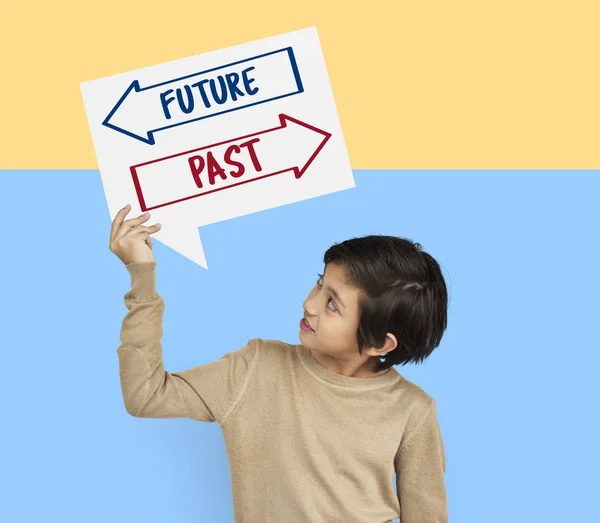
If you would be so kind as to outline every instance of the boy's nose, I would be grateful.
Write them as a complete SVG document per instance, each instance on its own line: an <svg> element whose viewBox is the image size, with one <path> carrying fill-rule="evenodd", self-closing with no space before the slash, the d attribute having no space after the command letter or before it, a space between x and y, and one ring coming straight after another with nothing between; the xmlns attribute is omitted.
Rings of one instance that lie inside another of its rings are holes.
<svg viewBox="0 0 600 523"><path fill-rule="evenodd" d="M303 304L303 309L306 316L310 318L315 316L314 311L313 307L312 309L312 305L307 299Z"/></svg>

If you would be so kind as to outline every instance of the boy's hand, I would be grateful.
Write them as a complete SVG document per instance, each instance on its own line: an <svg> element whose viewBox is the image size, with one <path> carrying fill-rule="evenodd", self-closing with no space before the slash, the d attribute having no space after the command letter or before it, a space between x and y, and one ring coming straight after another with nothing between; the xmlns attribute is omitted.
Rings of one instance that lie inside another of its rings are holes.
<svg viewBox="0 0 600 523"><path fill-rule="evenodd" d="M154 262L154 257L152 251L152 245L150 234L158 231L162 227L158 223L152 226L143 226L141 224L150 218L150 213L141 214L138 218L123 221L130 209L129 204L118 212L113 221L111 230L109 248L126 266L131 263L144 262Z"/></svg>

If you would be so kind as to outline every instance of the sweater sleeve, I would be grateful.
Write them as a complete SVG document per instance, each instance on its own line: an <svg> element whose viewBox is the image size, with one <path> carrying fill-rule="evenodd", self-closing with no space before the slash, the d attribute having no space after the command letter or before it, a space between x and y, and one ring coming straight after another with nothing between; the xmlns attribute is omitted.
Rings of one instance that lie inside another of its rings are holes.
<svg viewBox="0 0 600 523"><path fill-rule="evenodd" d="M258 347L255 340L250 340L244 348L226 354L219 360L181 372L169 373L163 366L161 340L163 332L162 320L165 306L163 301L156 291L156 262L144 262L125 265L131 276L131 290L123 297L128 311L123 321L120 335L121 345L117 348L120 370L120 381L126 411L132 416L147 418L187 418L199 421L224 423L239 401L256 359Z"/></svg>
<svg viewBox="0 0 600 523"><path fill-rule="evenodd" d="M447 495L444 477L446 466L446 456L440 427L437 419L435 402L432 398L431 403L422 419L403 441L395 458L396 482L397 492L401 510L401 523L448 523Z"/></svg>

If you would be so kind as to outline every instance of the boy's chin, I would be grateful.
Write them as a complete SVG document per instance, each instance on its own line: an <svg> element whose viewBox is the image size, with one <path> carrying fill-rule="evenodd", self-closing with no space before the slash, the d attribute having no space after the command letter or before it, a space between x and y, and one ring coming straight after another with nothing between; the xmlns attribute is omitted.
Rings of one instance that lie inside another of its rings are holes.
<svg viewBox="0 0 600 523"><path fill-rule="evenodd" d="M299 337L304 338L310 337L310 336L314 335L314 331L306 331L302 329L299 329Z"/></svg>

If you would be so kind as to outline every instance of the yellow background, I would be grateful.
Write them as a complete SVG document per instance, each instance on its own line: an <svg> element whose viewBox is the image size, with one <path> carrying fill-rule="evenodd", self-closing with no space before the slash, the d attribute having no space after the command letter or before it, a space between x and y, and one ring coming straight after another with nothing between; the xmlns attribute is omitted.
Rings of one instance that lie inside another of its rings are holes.
<svg viewBox="0 0 600 523"><path fill-rule="evenodd" d="M311 26L318 29L352 166L356 169L495 168L599 168L600 161L599 139L600 97L600 3L596 1L484 1L348 1L306 0L295 2L263 0L210 2L202 1L34 1L0 0L0 168L97 169L97 164L78 83Z"/></svg>

